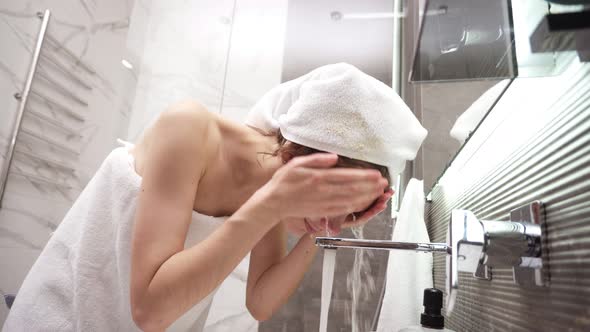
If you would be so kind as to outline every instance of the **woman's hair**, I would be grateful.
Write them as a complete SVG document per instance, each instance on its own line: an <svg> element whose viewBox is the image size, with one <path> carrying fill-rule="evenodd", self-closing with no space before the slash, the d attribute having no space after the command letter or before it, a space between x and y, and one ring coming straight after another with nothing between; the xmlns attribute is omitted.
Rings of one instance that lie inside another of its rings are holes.
<svg viewBox="0 0 590 332"><path fill-rule="evenodd" d="M277 150L272 153L273 156L280 156L282 157L286 155L293 157L303 156L315 153L325 152L298 144L290 141L283 137L279 129L276 134L278 146ZM378 170L381 174L389 183L391 186L391 178L387 167L368 162L341 156L339 156L336 167L374 169Z"/></svg>

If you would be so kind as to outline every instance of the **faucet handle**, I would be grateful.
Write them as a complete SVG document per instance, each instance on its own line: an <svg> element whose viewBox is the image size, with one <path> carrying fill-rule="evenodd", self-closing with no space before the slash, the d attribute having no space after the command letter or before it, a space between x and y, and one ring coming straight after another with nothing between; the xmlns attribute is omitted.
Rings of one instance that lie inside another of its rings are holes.
<svg viewBox="0 0 590 332"><path fill-rule="evenodd" d="M470 272L474 274L483 272L481 270L486 268L481 263L484 252L485 237L483 225L475 216L472 212L465 210L453 210L451 214L451 218L449 222L449 228L447 234L447 244L452 248L451 254L446 257L446 263L447 283L446 288L447 294L446 309L447 315L450 315L455 305L457 291L459 287L458 282L458 271Z"/></svg>
<svg viewBox="0 0 590 332"><path fill-rule="evenodd" d="M514 282L522 286L543 287L549 284L549 272L543 262L542 252L543 228L543 204L538 200L511 211L510 221L478 220L472 212L465 210L452 210L447 236L447 244L451 249L451 253L447 258L446 266L447 274L447 303L446 308L448 316L452 313L456 299L458 286L458 271L472 272L475 278L491 280L490 268L497 267L512 267Z"/></svg>

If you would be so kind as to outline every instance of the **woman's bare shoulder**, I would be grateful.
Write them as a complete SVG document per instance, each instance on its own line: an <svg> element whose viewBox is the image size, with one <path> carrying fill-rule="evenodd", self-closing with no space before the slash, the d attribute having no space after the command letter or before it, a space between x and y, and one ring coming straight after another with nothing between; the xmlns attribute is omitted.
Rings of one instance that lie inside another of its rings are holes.
<svg viewBox="0 0 590 332"><path fill-rule="evenodd" d="M153 125L146 129L142 137L136 144L133 153L138 162L137 171L140 172L142 168L142 161L147 159L147 156L156 142L160 146L164 145L170 147L170 156L173 157L177 154L179 158L187 154L196 154L205 159L209 153L216 144L217 120L216 115L208 111L206 107L195 101L183 101L172 105L159 115Z"/></svg>
<svg viewBox="0 0 590 332"><path fill-rule="evenodd" d="M204 130L206 129L216 121L214 114L208 111L206 107L200 103L195 101L190 100L173 104L160 114L153 127L157 130L165 129L169 126L174 127L187 127Z"/></svg>

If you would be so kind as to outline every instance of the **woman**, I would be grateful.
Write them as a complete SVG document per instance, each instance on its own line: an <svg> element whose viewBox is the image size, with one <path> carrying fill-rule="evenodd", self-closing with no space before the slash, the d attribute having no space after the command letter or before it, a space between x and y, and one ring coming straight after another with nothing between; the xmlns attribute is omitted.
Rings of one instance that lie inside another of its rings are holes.
<svg viewBox="0 0 590 332"><path fill-rule="evenodd" d="M323 67L272 90L253 109L248 121L255 128L236 124L209 112L198 103L188 102L175 105L161 115L135 146L117 149L111 153L64 219L24 281L4 327L6 331L29 330L127 331L140 329L146 331L202 329L213 292L243 258L251 251L247 288L247 307L256 319L268 319L288 298L298 285L315 254L313 235L326 230L336 234L341 228L362 224L384 209L392 193L388 188L387 167L397 172L404 159L415 154L425 134L413 115L390 89L349 65L338 64ZM286 228L298 234L309 233L286 256ZM378 106L400 108L381 118L365 114L369 106L374 114ZM398 121L402 124L393 135L377 127ZM342 126L352 124L351 133L359 132L347 138ZM342 115L329 119L316 113L319 109L324 116L336 112ZM383 149L393 139L399 146ZM313 133L320 127L330 135ZM337 156L343 150L350 158ZM345 97L360 93L359 99ZM314 153L319 149L333 153Z"/></svg>

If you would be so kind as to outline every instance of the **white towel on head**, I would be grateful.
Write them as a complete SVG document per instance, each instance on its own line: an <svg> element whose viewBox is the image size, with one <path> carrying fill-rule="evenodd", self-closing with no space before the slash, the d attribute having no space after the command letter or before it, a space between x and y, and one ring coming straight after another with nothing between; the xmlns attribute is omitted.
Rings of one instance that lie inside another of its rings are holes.
<svg viewBox="0 0 590 332"><path fill-rule="evenodd" d="M303 76L275 87L262 97L249 113L246 120L247 124L265 131L274 132L280 129L283 136L288 140L305 146L355 159L366 161L388 167L392 177L403 171L406 161L414 159L419 148L427 133L405 103L391 88L349 64L340 63L320 67Z"/></svg>

